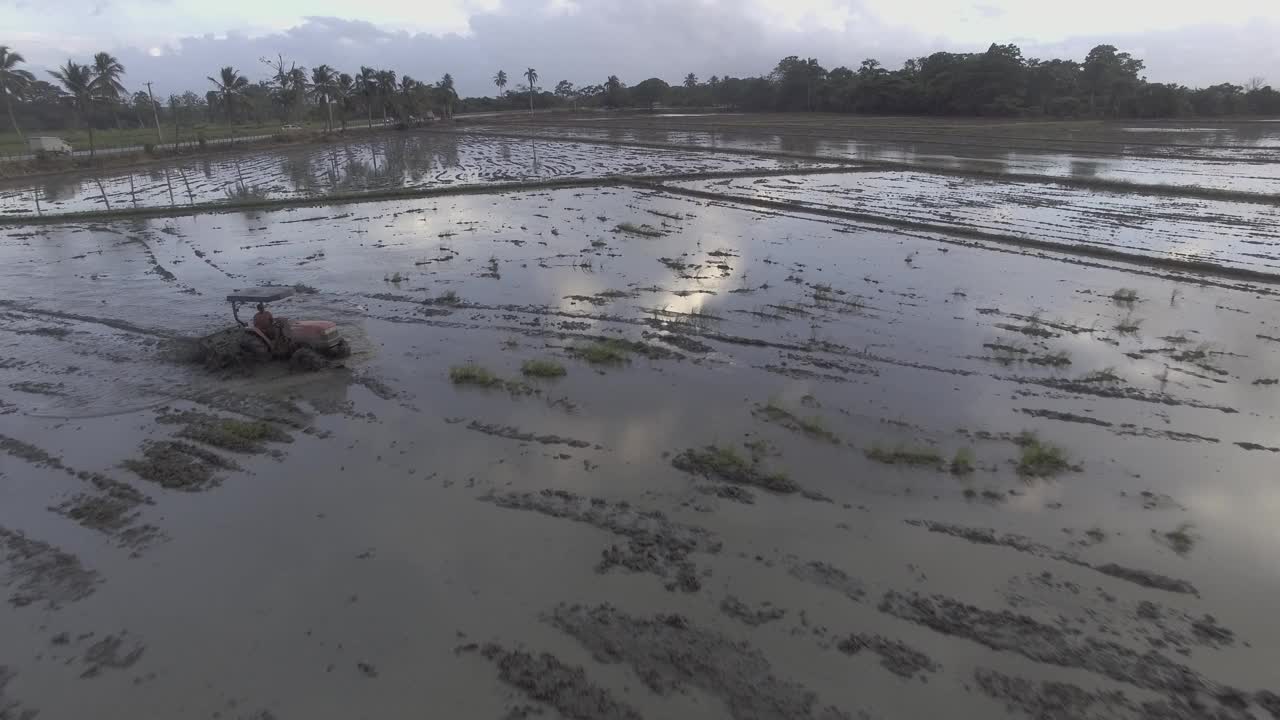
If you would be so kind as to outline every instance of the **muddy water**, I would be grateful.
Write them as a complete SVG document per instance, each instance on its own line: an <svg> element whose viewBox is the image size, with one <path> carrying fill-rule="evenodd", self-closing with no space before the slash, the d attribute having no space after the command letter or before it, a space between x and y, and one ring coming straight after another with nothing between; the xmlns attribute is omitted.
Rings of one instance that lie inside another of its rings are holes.
<svg viewBox="0 0 1280 720"><path fill-rule="evenodd" d="M1274 287L983 243L657 192L596 188L5 230L0 235L0 529L0 590L13 601L0 612L0 709L52 717L496 717L523 709L568 717L1037 717L1070 690L1065 718L1173 717L1265 717L1280 639L1265 600L1280 591L1274 474L1280 336ZM269 283L315 288L272 307L279 316L335 318L358 347L347 369L297 375L282 367L221 376L167 358L171 340L229 324L223 297L232 288ZM166 488L129 469L164 440L193 443L231 463L204 490ZM155 526L149 540L48 509L80 493L104 493L98 472L147 494L125 527ZM277 431L251 451L183 425L183 411L269 424ZM450 383L450 368L476 362L506 382L487 388ZM549 380L521 376L526 359L554 359L567 373ZM607 338L617 361L591 365L583 347ZM1022 430L1038 432L1039 456L1013 442Z"/></svg>
<svg viewBox="0 0 1280 720"><path fill-rule="evenodd" d="M781 127L738 128L732 119L721 125L695 129L606 126L585 123L574 126L493 126L489 129L507 132L515 130L543 137L596 139L617 142L655 142L709 148L729 148L802 153L852 160L892 162L962 171L1029 174L1085 180L1100 179L1142 184L1197 187L1269 194L1280 192L1280 160L1274 147L1211 149L1129 146L1117 144L1054 147L1052 141L1036 138L1018 140L997 136L971 138L928 127L870 133L859 129L857 138L832 137L832 130L806 126L794 130ZM1145 153L1131 156L1128 151Z"/></svg>
<svg viewBox="0 0 1280 720"><path fill-rule="evenodd" d="M93 177L62 175L32 183L17 181L0 186L0 213L29 214L187 205L226 201L325 196L402 188L446 187L450 185L525 180L781 168L801 163L695 151L687 152L634 148L621 151L576 143L523 140L483 141L432 133L395 133L373 137L368 140L243 153L159 164L135 172L112 172Z"/></svg>

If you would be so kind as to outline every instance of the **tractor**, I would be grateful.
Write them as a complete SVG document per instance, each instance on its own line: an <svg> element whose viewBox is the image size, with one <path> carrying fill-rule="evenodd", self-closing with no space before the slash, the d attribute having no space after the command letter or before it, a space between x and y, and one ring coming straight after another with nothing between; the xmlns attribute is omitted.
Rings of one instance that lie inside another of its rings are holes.
<svg viewBox="0 0 1280 720"><path fill-rule="evenodd" d="M285 359L301 367L317 367L323 364L322 358L340 358L349 355L350 349L335 322L322 320L290 320L280 317L274 317L268 329L260 328L239 318L238 311L241 304L261 305L282 300L296 294L293 287L263 286L234 292L226 297L232 306L233 317L243 330L238 346L245 355L262 359Z"/></svg>

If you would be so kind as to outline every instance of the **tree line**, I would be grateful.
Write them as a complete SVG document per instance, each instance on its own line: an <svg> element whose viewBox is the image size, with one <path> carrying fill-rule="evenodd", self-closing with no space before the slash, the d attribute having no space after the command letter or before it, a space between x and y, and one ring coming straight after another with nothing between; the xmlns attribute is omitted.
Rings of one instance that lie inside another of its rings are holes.
<svg viewBox="0 0 1280 720"><path fill-rule="evenodd" d="M209 77L205 92L188 91L158 100L147 91L128 92L122 82L126 68L110 53L98 53L85 65L71 60L42 79L25 69L22 55L0 44L0 89L11 126L21 137L23 126L49 130L86 127L93 150L93 129L155 127L158 139L166 126L175 132L208 124L290 122L308 119L344 129L351 118L363 115L366 123L411 123L437 112L446 118L458 111L597 107L716 106L748 111L806 111L967 116L1079 118L1173 118L1191 116L1280 115L1280 92L1254 77L1243 85L1224 83L1200 89L1145 80L1143 61L1110 45L1095 46L1082 61L1026 59L1016 44L993 44L982 53L939 52L908 60L895 71L867 58L856 68L825 69L815 58L784 57L768 75L745 78L712 76L704 82L691 72L676 86L652 77L629 87L615 74L601 83L578 86L566 79L540 89L537 69L530 67L515 77L522 81L508 90L511 78L501 69L493 77L497 96L460 98L449 72L432 84L389 70L363 66L352 75L322 64L308 70L281 57L260 60L271 69L270 78L251 82L243 71L227 65Z"/></svg>

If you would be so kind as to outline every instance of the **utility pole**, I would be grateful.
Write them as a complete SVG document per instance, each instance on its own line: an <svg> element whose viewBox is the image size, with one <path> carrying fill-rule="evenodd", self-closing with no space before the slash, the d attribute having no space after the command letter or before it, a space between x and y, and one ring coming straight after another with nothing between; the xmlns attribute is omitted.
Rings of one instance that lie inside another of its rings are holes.
<svg viewBox="0 0 1280 720"><path fill-rule="evenodd" d="M156 128L158 140L158 145L163 143L162 131L158 117L158 112L152 91L152 83L149 81L145 83L148 89L148 94L153 112L153 116Z"/></svg>

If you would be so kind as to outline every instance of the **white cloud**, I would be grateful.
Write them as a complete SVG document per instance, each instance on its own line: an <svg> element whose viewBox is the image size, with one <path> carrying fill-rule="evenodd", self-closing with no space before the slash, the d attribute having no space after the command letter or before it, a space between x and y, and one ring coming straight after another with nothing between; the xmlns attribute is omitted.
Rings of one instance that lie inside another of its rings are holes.
<svg viewBox="0 0 1280 720"><path fill-rule="evenodd" d="M307 67L323 62L348 71L363 65L391 68L426 81L451 71L463 94L491 93L493 72L535 66L549 85L564 77L578 84L598 82L615 73L631 84L654 75L673 81L687 73L748 75L768 72L780 57L793 54L817 57L826 67L853 66L872 55L891 68L908 58L936 50L979 51L992 42L1019 42L1027 56L1082 58L1092 45L1107 41L1146 59L1150 79L1202 85L1262 75L1280 83L1280 3L1257 0L1221 0L1211 6L1136 0L1078 0L1070 4L1027 3L1022 0L785 0L430 0L409 4L394 0L304 0L195 2L191 0L73 0L36 4L31 0L0 0L0 26L10 29L4 39L37 66L51 67L71 56L85 61L94 50L112 50L126 63L129 84L152 79L163 92L204 89L203 78L221 65L232 64L256 79L267 75L256 59L278 53Z"/></svg>

